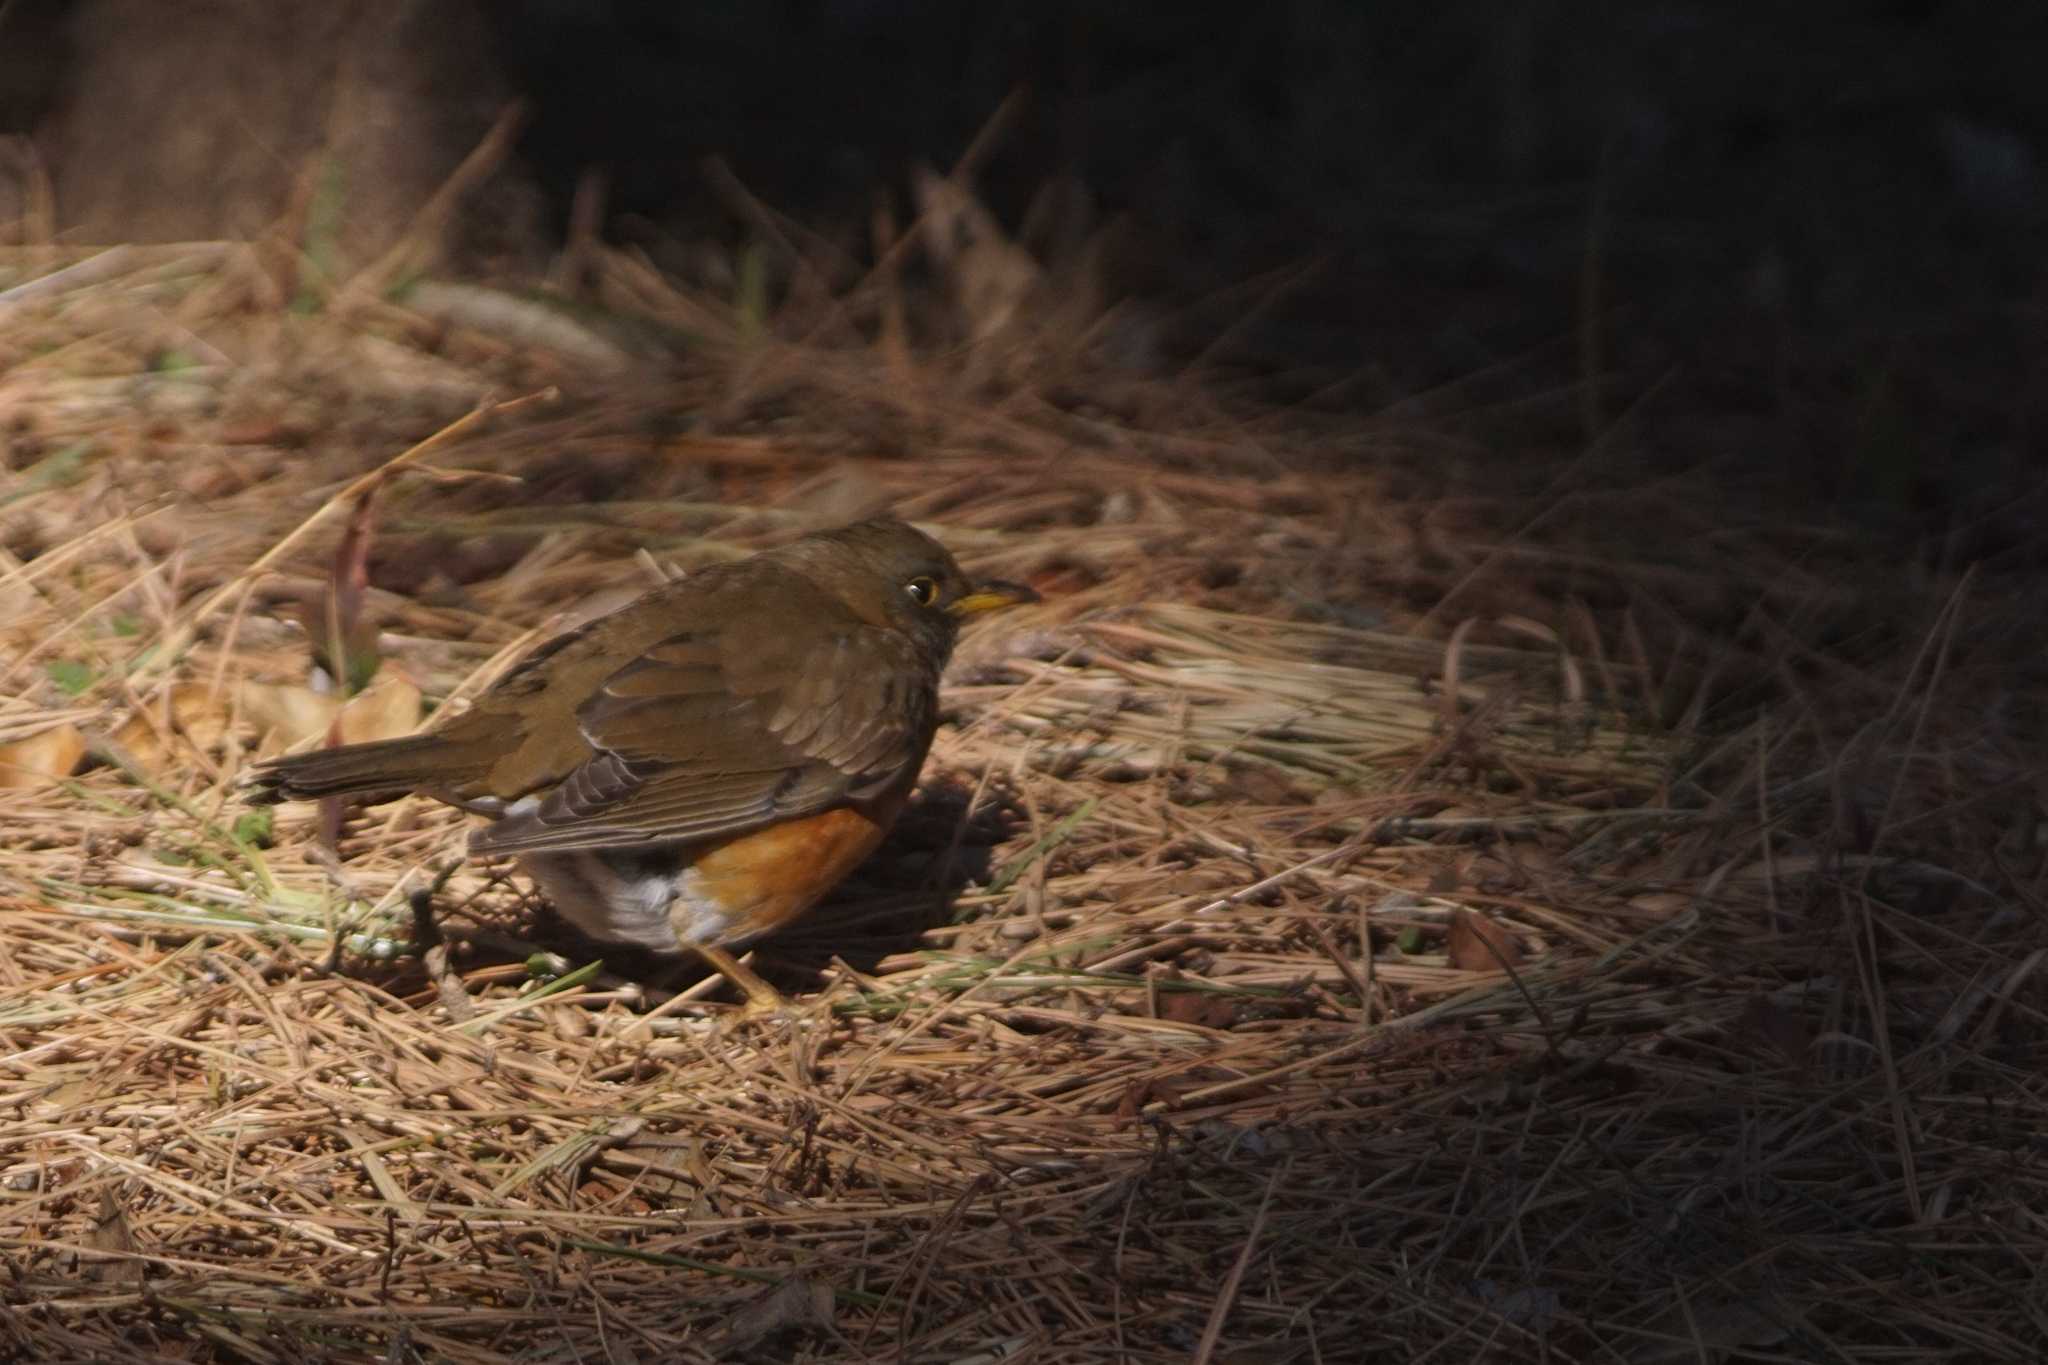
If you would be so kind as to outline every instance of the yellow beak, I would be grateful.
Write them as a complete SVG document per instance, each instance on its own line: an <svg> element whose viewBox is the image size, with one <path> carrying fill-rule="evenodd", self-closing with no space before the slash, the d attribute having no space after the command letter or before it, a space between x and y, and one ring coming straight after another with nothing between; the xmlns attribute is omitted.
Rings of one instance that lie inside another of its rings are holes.
<svg viewBox="0 0 2048 1365"><path fill-rule="evenodd" d="M1026 585L997 580L989 580L977 585L969 592L951 603L947 609L953 615L963 617L1011 606L1039 601L1039 594Z"/></svg>

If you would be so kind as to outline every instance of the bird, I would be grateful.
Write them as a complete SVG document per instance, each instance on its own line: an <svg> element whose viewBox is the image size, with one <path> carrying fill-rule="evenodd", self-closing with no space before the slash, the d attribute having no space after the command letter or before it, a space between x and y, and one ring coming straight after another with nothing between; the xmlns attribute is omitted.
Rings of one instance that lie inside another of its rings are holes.
<svg viewBox="0 0 2048 1365"><path fill-rule="evenodd" d="M588 938L666 954L696 952L745 993L749 1012L781 1009L781 997L733 955L811 908L883 841L914 787L938 726L940 677L965 620L1038 598L1020 583L969 580L943 545L907 523L885 515L802 537L749 557L703 567L538 646L455 717L415 736L280 755L253 768L246 795L252 804L346 796L370 805L414 792L488 819L468 836L469 857L510 857L565 920Z"/></svg>

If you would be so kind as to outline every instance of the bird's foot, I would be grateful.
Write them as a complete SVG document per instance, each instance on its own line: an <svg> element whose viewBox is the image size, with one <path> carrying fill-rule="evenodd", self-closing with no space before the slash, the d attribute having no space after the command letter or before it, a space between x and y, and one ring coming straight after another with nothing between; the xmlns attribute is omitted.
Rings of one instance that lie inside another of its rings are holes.
<svg viewBox="0 0 2048 1365"><path fill-rule="evenodd" d="M747 1019L787 1015L791 1010L791 1003L765 980L723 949L699 945L694 950L744 995L740 1018Z"/></svg>

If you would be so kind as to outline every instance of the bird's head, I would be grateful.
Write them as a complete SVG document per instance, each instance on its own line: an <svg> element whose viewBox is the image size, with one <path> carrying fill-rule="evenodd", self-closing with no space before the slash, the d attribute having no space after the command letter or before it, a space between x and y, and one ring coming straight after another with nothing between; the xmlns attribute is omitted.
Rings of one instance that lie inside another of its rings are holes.
<svg viewBox="0 0 2048 1365"><path fill-rule="evenodd" d="M944 546L929 536L894 517L877 517L802 539L778 551L778 556L801 562L864 620L903 631L941 665L949 657L959 628L966 619L994 610L1039 599L1028 586L999 580L970 580Z"/></svg>

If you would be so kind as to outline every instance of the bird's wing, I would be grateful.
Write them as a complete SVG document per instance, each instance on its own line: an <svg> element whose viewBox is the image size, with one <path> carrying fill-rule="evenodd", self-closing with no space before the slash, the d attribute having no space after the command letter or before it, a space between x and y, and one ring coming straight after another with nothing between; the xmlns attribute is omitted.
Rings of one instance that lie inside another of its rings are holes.
<svg viewBox="0 0 2048 1365"><path fill-rule="evenodd" d="M472 836L471 850L481 854L517 854L731 836L879 793L921 760L937 715L934 672L906 636L847 617L822 633L781 631L775 621L750 620L713 631L690 631L665 638L610 675L576 712L590 754L529 812L502 820Z"/></svg>

